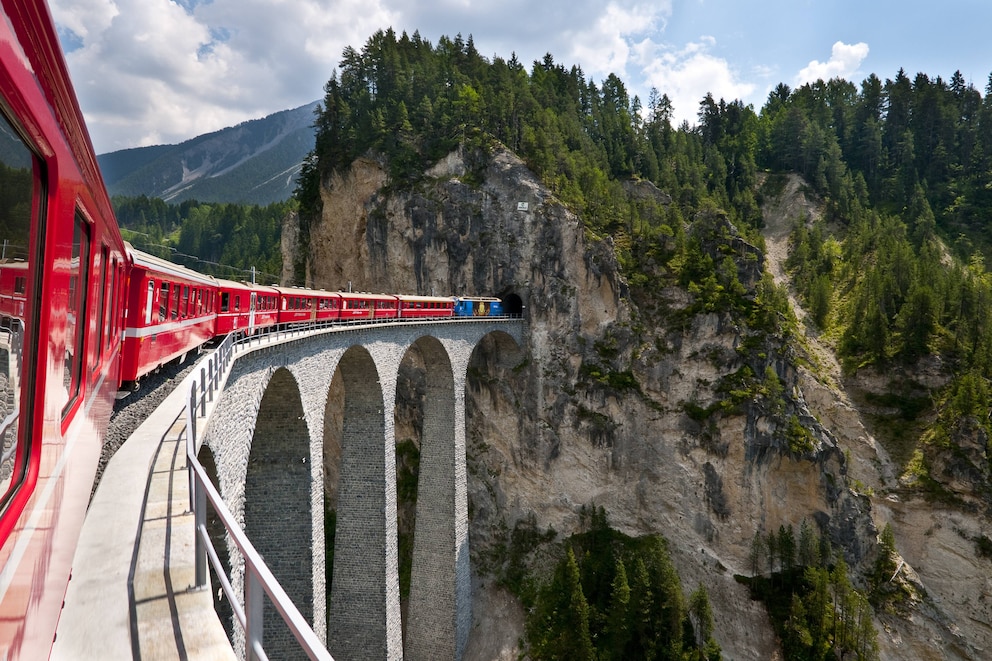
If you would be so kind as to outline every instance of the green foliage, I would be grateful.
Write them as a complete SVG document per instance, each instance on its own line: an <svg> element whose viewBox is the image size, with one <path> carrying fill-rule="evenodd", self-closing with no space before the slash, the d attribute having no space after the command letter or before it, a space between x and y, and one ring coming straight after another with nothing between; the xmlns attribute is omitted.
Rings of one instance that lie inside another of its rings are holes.
<svg viewBox="0 0 992 661"><path fill-rule="evenodd" d="M708 98L700 107L701 130L672 129L670 99L653 90L646 109L615 74L596 85L580 68L562 66L549 53L528 70L514 58L483 58L469 39L442 37L434 45L419 36L385 30L373 34L361 49L345 48L340 65L325 86L325 97L317 113L315 151L305 162L295 195L300 207L303 245L307 245L309 226L321 213L320 184L362 154L384 156L393 186L409 186L423 176L427 167L459 146L482 166L486 163L471 153L487 153L497 141L520 155L559 199L579 214L592 241L610 236L619 262L637 297L680 282L694 290L699 311L733 311L745 319L764 308L764 302L747 293L753 283L743 282L739 275L743 255L731 248L732 236L723 236L702 255L700 244L686 241L684 224L704 208L723 215L739 229L761 223L755 191L759 120L750 107ZM469 183L481 181L474 170L462 179ZM759 236L743 232L750 242ZM774 313L760 320L775 320Z"/></svg>
<svg viewBox="0 0 992 661"><path fill-rule="evenodd" d="M282 221L296 206L294 202L274 203L264 207L229 203L203 204L196 201L185 201L177 205L169 204L160 199L141 196L134 198L115 196L112 201L124 237L137 248L205 273L235 280L249 280L254 267L259 282L278 283L282 268L282 259L280 246Z"/></svg>
<svg viewBox="0 0 992 661"><path fill-rule="evenodd" d="M800 455L812 452L815 448L815 440L809 430L800 421L797 415L794 414L789 417L786 428L786 438L790 450L793 454Z"/></svg>
<svg viewBox="0 0 992 661"><path fill-rule="evenodd" d="M602 508L582 509L581 518L586 530L563 541L560 557L550 578L539 580L526 625L526 641L529 659L597 659L601 661L635 659L716 660L721 658L720 648L712 638L713 614L705 589L700 585L686 601L664 538L655 536L633 539L610 528Z"/></svg>
<svg viewBox="0 0 992 661"><path fill-rule="evenodd" d="M851 585L846 564L842 557L834 557L825 538L818 538L808 521L803 521L797 545L792 525L780 526L777 532L771 531L766 535L756 530L749 559L752 569L752 577L736 577L750 587L752 597L764 602L774 627L782 642L784 659L820 661L830 658L850 658L862 661L878 660L877 634L872 621L872 609L866 597ZM762 576L763 560L767 560L768 576ZM882 552L894 553L894 542L888 552L883 538Z"/></svg>

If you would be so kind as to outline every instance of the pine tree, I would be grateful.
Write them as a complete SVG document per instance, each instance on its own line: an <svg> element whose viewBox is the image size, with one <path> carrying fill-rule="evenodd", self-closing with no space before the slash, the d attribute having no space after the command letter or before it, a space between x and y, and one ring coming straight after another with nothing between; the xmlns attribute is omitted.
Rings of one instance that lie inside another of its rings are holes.
<svg viewBox="0 0 992 661"><path fill-rule="evenodd" d="M613 659L617 661L623 661L631 638L631 592L627 577L626 569L622 559L617 557L615 575L612 585L607 627L607 641L606 648L601 656L605 659Z"/></svg>

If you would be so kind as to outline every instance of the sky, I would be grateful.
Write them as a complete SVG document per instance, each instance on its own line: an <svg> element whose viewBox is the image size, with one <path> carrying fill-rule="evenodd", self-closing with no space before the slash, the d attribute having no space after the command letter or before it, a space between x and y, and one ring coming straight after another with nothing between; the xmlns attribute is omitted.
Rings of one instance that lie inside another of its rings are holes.
<svg viewBox="0 0 992 661"><path fill-rule="evenodd" d="M550 53L558 64L581 66L587 78L598 83L613 72L646 104L652 86L672 99L676 123L695 123L700 100L709 92L717 99L740 100L759 110L779 82L794 88L812 80L840 77L858 84L873 72L884 81L904 69L911 79L918 72L948 80L957 70L984 95L992 68L992 40L986 35L992 22L992 4L986 0L946 0L940 3L907 0L458 0L48 0L96 151L104 153L132 147L178 143L189 138L319 100L347 45L359 50L376 30L393 27L397 34L416 32L435 45L440 36L471 35L481 55L509 59L514 52L526 66Z"/></svg>

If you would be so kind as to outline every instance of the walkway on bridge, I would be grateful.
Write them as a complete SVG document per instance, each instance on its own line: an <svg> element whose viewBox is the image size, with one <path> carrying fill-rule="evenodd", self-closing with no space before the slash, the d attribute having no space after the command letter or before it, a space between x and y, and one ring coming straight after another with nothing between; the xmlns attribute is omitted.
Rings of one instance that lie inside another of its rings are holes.
<svg viewBox="0 0 992 661"><path fill-rule="evenodd" d="M237 658L215 612L210 589L194 590L194 524L190 504L185 442L185 408L191 382L197 375L195 369L134 433L109 462L90 505L74 561L74 566L52 654L53 660L104 659L188 659L228 661Z"/></svg>

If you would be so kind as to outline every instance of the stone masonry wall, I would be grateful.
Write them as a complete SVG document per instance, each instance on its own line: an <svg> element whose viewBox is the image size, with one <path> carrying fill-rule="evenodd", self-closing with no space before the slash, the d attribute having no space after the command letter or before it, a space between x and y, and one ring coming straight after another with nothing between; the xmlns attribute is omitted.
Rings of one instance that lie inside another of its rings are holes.
<svg viewBox="0 0 992 661"><path fill-rule="evenodd" d="M227 385L204 435L216 460L220 492L257 547L262 548L267 563L309 576L309 582L285 589L336 659L404 659L397 563L395 446L393 412L398 371L404 356L415 344L428 363L428 388L414 544L413 579L406 654L409 659L461 659L472 623L466 486L464 389L469 358L482 337L495 332L522 346L523 321L419 324L405 323L322 332L241 352L231 369ZM324 421L331 381L337 371L344 381L344 425L337 491L337 520L330 626L325 608L324 453ZM234 589L243 595L244 565L235 549L230 549ZM269 508L256 509L256 493L272 501ZM236 651L243 654L243 637L234 641ZM270 540L255 540L253 535L269 536ZM277 636L266 626L265 637Z"/></svg>

